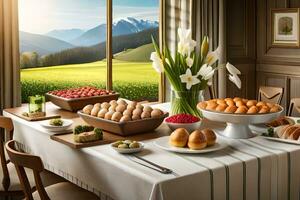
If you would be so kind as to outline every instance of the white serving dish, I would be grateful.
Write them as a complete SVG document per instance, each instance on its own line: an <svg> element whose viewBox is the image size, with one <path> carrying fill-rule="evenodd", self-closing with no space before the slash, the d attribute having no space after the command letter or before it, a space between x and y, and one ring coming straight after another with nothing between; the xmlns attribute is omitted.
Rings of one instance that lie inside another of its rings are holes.
<svg viewBox="0 0 300 200"><path fill-rule="evenodd" d="M212 121L224 122L228 123L225 129L222 133L222 135L223 135L230 138L240 139L244 139L253 137L256 135L250 130L249 125L252 124L260 124L269 122L279 117L284 110L281 106L281 110L279 112L262 114L235 114L227 113L212 111L201 109L203 116L208 119Z"/></svg>
<svg viewBox="0 0 300 200"><path fill-rule="evenodd" d="M177 129L178 128L184 128L189 132L193 132L195 130L200 128L202 122L201 118L198 122L190 123L176 123L166 122L166 120L164 120L164 123L173 131Z"/></svg>
<svg viewBox="0 0 300 200"><path fill-rule="evenodd" d="M118 152L118 153L125 154L136 153L142 151L144 148L144 143L140 142L137 142L141 145L140 146L139 148L125 148L127 149L123 148L119 148L111 146L114 145L112 144L114 143L110 144L111 148Z"/></svg>
<svg viewBox="0 0 300 200"><path fill-rule="evenodd" d="M54 126L49 124L50 122L50 120L47 120L39 122L42 127L50 131L55 132L61 132L65 131L69 129L73 123L73 121L72 120L62 119L61 120L63 121L63 125L61 126Z"/></svg>
<svg viewBox="0 0 300 200"><path fill-rule="evenodd" d="M183 148L171 146L169 143L169 137L171 136L165 136L163 137L157 138L154 142L155 145L160 148L171 152L181 153L190 154L198 154L212 152L217 151L226 147L227 147L227 143L223 142L217 141L215 145L199 150L194 150L187 148Z"/></svg>
<svg viewBox="0 0 300 200"><path fill-rule="evenodd" d="M296 140L285 139L273 137L262 136L263 138L274 141L281 142L285 143L294 144L300 145L300 141Z"/></svg>

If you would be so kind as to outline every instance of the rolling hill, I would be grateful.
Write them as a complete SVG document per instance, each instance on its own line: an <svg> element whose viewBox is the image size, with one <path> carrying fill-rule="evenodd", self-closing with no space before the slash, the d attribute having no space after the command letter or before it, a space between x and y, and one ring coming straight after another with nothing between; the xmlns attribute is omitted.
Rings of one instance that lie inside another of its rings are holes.
<svg viewBox="0 0 300 200"><path fill-rule="evenodd" d="M40 55L44 55L72 48L74 48L75 47L71 44L64 41L53 38L48 36L36 34L29 33L21 31L20 32L19 34L20 38L20 51L21 53L26 52L36 52Z"/></svg>
<svg viewBox="0 0 300 200"><path fill-rule="evenodd" d="M112 28L113 30L113 36L127 35L130 34L139 32L144 30L158 27L158 22L156 21L142 20L138 20L134 18L130 17L127 18L119 20L114 23ZM72 44L76 46L89 46L97 44L105 41L106 39L106 24L102 24L100 25L87 31L77 38L71 41Z"/></svg>
<svg viewBox="0 0 300 200"><path fill-rule="evenodd" d="M59 29L57 30L53 30L45 34L48 36L61 40L69 42L82 35L85 31L80 29Z"/></svg>
<svg viewBox="0 0 300 200"><path fill-rule="evenodd" d="M77 47L48 55L43 58L43 66L51 66L67 64L75 64L92 62L101 60L106 57L106 44L107 43L103 42L89 47ZM133 49L137 48L146 44L150 44L151 42L151 35L158 39L158 28L152 28L136 33L126 35L116 36L113 37L113 41L112 50L114 54L121 52L127 49ZM128 51L125 52L130 54L131 55L133 60L137 60L139 56L143 56L142 59L150 58L146 53L152 51L149 45L144 46L139 49L132 52ZM136 53L137 54L134 58L132 55ZM137 52L140 50L139 55ZM145 51L142 53L140 52Z"/></svg>
<svg viewBox="0 0 300 200"><path fill-rule="evenodd" d="M134 49L129 49L114 55L114 58L118 60L133 62L146 62L150 61L150 58L151 52L155 51L155 50L152 43L144 45L143 45Z"/></svg>

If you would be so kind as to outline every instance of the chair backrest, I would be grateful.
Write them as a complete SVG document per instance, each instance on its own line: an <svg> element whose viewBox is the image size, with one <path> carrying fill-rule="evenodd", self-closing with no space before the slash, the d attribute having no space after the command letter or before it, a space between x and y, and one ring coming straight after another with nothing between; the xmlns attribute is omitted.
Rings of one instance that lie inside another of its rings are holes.
<svg viewBox="0 0 300 200"><path fill-rule="evenodd" d="M259 89L258 97L258 101L264 101L264 102L280 104L283 97L283 92L284 92L283 88L277 87L271 87L261 86Z"/></svg>
<svg viewBox="0 0 300 200"><path fill-rule="evenodd" d="M5 191L6 191L9 189L10 183L10 179L8 170L7 165L8 163L5 154L4 146L5 138L5 133L8 134L8 139L11 140L12 140L13 136L13 129L14 129L12 120L10 118L6 117L0 116L0 129L3 129L1 130L0 131L0 159L2 170L3 175L2 184Z"/></svg>
<svg viewBox="0 0 300 200"><path fill-rule="evenodd" d="M37 190L41 199L44 200L50 200L50 199L42 183L41 176L40 178L40 174L44 169L44 167L40 157L32 155L18 151L16 147L16 142L13 140L11 140L6 143L5 147L7 151L9 157L12 163L15 165L17 173L27 200L33 200L33 198L30 184L24 168L28 168L33 170L34 177L36 185Z"/></svg>
<svg viewBox="0 0 300 200"><path fill-rule="evenodd" d="M293 111L295 111L298 115L299 117L300 113L300 98L292 98L290 102L287 114L288 116L292 116L293 115Z"/></svg>

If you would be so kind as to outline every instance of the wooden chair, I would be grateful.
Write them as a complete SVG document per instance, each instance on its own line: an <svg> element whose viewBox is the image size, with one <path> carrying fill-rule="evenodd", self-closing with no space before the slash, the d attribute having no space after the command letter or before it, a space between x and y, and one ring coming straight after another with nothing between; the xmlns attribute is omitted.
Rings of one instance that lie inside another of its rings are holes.
<svg viewBox="0 0 300 200"><path fill-rule="evenodd" d="M264 101L269 103L273 103L280 104L283 97L283 92L284 92L283 88L277 87L271 87L261 86L259 89L258 97L258 101Z"/></svg>
<svg viewBox="0 0 300 200"><path fill-rule="evenodd" d="M290 102L290 103L287 115L290 116L294 115L292 114L296 112L296 115L299 116L300 116L300 98L292 98Z"/></svg>
<svg viewBox="0 0 300 200"><path fill-rule="evenodd" d="M12 140L14 127L11 119L6 117L0 116L0 129L2 129L0 132L0 157L1 167L0 178L2 182L2 184L0 184L0 196L7 198L11 196L23 196L24 194L16 171L14 166L7 158L7 156L4 149L5 137L6 135L8 140ZM47 171L46 170L44 174L43 172L43 179L46 185L50 185L56 183L61 182L66 180L54 174ZM30 183L34 183L33 173L29 170L28 175Z"/></svg>
<svg viewBox="0 0 300 200"><path fill-rule="evenodd" d="M26 200L40 199L45 200L51 200L49 199L58 200L100 200L96 195L73 184L69 182L58 183L44 188L40 174L44 171L44 167L40 157L28 154L18 151L15 145L15 140L10 140L12 141L7 142L5 146L11 162L15 165L17 173L21 183L23 190L25 194ZM32 169L36 185L37 191L32 193L30 183L27 176L25 172L25 168Z"/></svg>

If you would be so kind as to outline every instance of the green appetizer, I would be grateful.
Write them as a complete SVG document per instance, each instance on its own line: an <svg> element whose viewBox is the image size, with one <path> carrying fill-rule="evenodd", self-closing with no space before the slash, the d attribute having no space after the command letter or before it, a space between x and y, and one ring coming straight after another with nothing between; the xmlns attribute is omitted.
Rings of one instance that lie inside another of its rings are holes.
<svg viewBox="0 0 300 200"><path fill-rule="evenodd" d="M136 141L126 140L122 141L117 141L112 144L112 146L116 148L129 149L140 148L141 145Z"/></svg>
<svg viewBox="0 0 300 200"><path fill-rule="evenodd" d="M78 143L82 143L94 141L99 140L103 140L103 134L102 129L98 128L94 128L93 126L81 125L79 125L75 127L73 131L74 139L74 141Z"/></svg>
<svg viewBox="0 0 300 200"><path fill-rule="evenodd" d="M63 126L63 121L60 119L51 119L49 123L50 125L55 126Z"/></svg>

